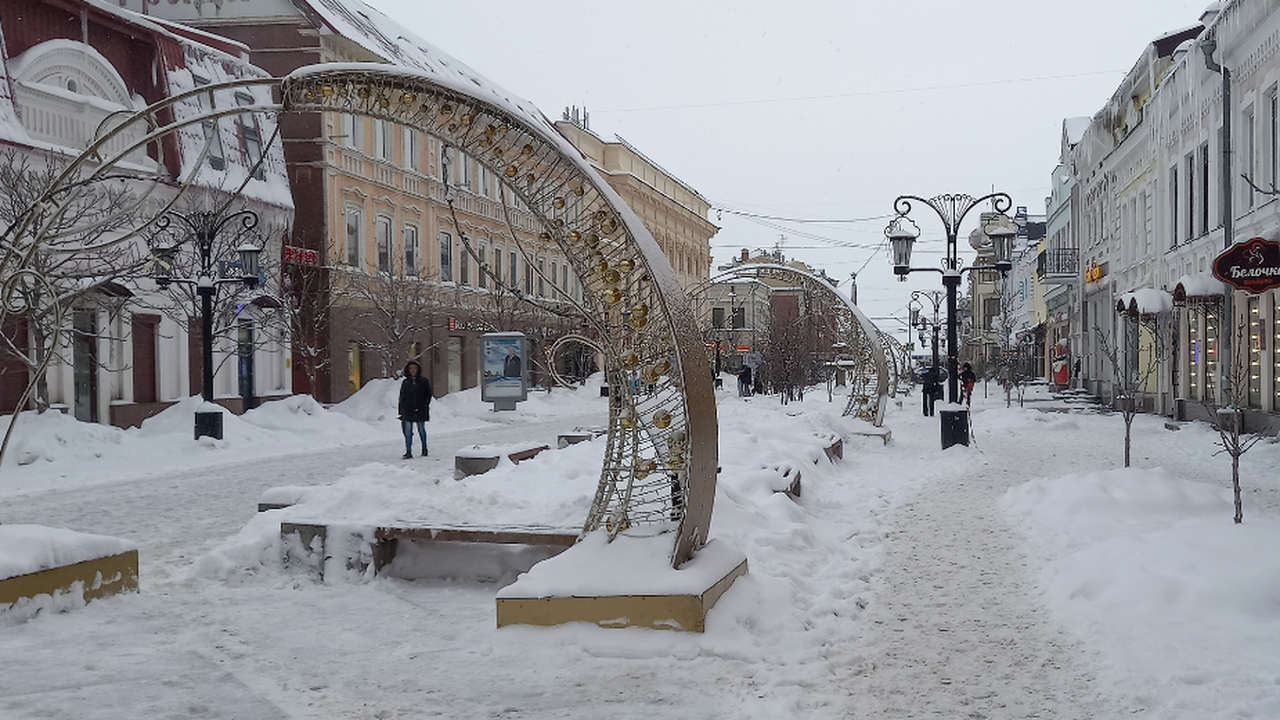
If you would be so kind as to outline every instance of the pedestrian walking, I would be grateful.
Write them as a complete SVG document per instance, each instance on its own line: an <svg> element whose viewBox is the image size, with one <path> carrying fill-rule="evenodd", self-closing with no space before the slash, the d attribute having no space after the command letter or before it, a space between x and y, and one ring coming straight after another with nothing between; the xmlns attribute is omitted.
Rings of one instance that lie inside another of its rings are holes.
<svg viewBox="0 0 1280 720"><path fill-rule="evenodd" d="M931 366L924 373L922 386L923 412L923 416L933 416L935 402L939 397L941 388L936 368Z"/></svg>
<svg viewBox="0 0 1280 720"><path fill-rule="evenodd" d="M744 366L738 374L739 388L739 395L743 397L749 397L752 392L752 372L750 366Z"/></svg>
<svg viewBox="0 0 1280 720"><path fill-rule="evenodd" d="M415 425L420 439L422 456L428 456L428 448L425 427L425 422L429 421L429 407L432 397L432 388L429 380L421 374L421 366L415 361L409 361L405 366L399 394L398 411L405 443L404 459L412 459L412 447L413 433Z"/></svg>
<svg viewBox="0 0 1280 720"><path fill-rule="evenodd" d="M972 392L976 383L976 376L972 368L970 363L966 362L963 364L959 379L961 383L963 400L966 405L971 405Z"/></svg>

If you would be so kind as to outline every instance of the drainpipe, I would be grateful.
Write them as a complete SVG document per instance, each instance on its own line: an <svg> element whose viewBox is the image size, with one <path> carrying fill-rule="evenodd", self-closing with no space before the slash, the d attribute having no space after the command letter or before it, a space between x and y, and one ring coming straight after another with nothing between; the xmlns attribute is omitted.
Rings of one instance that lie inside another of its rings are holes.
<svg viewBox="0 0 1280 720"><path fill-rule="evenodd" d="M1222 223L1224 231L1223 249L1229 248L1234 244L1232 180L1231 125L1231 71L1213 59L1213 54L1217 49L1216 37L1211 35L1199 43L1207 66L1211 72L1220 73L1222 80L1222 111L1223 115L1222 162ZM1232 391L1231 382L1232 345L1235 328L1233 309L1234 289L1224 288L1223 301L1223 319L1226 326L1219 343L1219 364L1221 379L1219 395L1224 403Z"/></svg>

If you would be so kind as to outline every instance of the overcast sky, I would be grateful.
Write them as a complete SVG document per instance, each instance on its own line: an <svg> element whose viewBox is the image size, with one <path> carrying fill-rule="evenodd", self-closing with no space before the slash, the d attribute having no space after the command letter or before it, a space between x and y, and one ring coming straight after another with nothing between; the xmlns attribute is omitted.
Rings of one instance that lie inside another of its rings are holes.
<svg viewBox="0 0 1280 720"><path fill-rule="evenodd" d="M1043 213L1051 170L1057 162L1062 119L1099 110L1152 38L1196 23L1209 0L971 0L887 0L722 0L554 0L469 3L414 0L366 0L510 92L530 100L555 120L569 104L588 109L591 129L608 140L618 134L722 209L710 215L721 229L712 242L716 265L745 248L775 248L825 270L849 289L849 273L858 272L860 306L871 316L903 315L910 289L940 289L938 274L917 272L905 283L895 282L881 241L896 196L1005 191L1033 213ZM799 219L872 220L823 224L744 219L728 210ZM912 212L928 241L940 237L941 225L927 208ZM944 244L936 240L918 248L912 265L937 265ZM975 211L961 229L965 236L977 220Z"/></svg>

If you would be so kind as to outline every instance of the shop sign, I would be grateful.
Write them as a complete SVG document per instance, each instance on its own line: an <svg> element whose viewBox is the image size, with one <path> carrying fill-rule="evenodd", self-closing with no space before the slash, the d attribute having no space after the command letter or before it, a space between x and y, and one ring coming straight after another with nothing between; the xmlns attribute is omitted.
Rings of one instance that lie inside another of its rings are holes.
<svg viewBox="0 0 1280 720"><path fill-rule="evenodd" d="M1214 276L1235 288L1254 294L1261 293L1273 288L1280 287L1280 242L1270 241L1255 237L1245 242L1234 244L1216 257L1213 266Z"/></svg>
<svg viewBox="0 0 1280 720"><path fill-rule="evenodd" d="M1095 261L1091 261L1087 267L1085 273L1085 282L1096 282L1101 280L1106 274L1105 265L1100 265Z"/></svg>
<svg viewBox="0 0 1280 720"><path fill-rule="evenodd" d="M283 248L283 262L293 264L315 266L319 266L319 254L316 250L298 247L297 246L285 245Z"/></svg>

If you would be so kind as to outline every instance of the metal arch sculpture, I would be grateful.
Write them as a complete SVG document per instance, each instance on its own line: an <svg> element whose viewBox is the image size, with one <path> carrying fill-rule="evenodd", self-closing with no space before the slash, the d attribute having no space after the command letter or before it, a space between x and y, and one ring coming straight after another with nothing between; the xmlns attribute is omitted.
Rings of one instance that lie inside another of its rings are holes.
<svg viewBox="0 0 1280 720"><path fill-rule="evenodd" d="M879 336L887 363L890 365L890 396L896 397L902 391L903 387L911 385L910 357L905 345L890 333L879 331Z"/></svg>
<svg viewBox="0 0 1280 720"><path fill-rule="evenodd" d="M718 433L712 380L695 322L677 278L663 252L638 217L563 136L534 108L511 98L474 75L406 69L384 64L345 63L305 67L282 79L235 80L179 94L141 110L119 116L67 170L64 179L88 166L91 178L101 177L131 152L148 146L161 153L164 135L196 129L208 119L254 112L341 112L368 116L414 127L466 153L492 171L506 189L541 225L540 240L557 246L581 279L582 302L566 296L560 300L575 306L598 335L610 389L607 452L584 532L606 529L611 538L622 532L673 533L671 563L678 568L708 540L718 466ZM199 95L251 87L279 90L279 103L259 98L252 104L175 114L174 107ZM192 177L179 179L175 193L132 234L141 234L178 201ZM625 377L637 371L648 391L642 396L633 393ZM108 145L128 127L134 131L127 142Z"/></svg>
<svg viewBox="0 0 1280 720"><path fill-rule="evenodd" d="M850 397L843 414L856 416L878 427L882 425L890 389L890 374L881 333L850 299L837 291L828 281L814 274L785 265L766 263L743 263L712 277L703 287L737 278L781 280L795 287L837 298L837 333L849 346L851 354L856 363L850 388Z"/></svg>
<svg viewBox="0 0 1280 720"><path fill-rule="evenodd" d="M562 376L556 366L555 359L558 352L563 348L573 343L589 348L597 354L605 352L600 344L583 335L571 333L558 337L545 352L547 358L549 371L556 383L562 387L569 388L574 388L577 384Z"/></svg>

